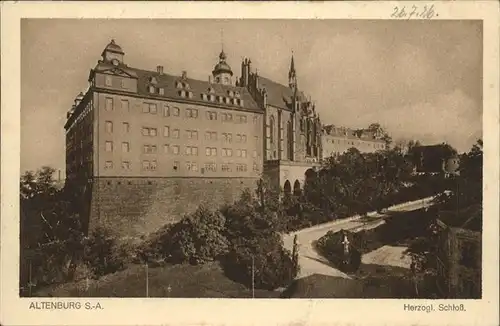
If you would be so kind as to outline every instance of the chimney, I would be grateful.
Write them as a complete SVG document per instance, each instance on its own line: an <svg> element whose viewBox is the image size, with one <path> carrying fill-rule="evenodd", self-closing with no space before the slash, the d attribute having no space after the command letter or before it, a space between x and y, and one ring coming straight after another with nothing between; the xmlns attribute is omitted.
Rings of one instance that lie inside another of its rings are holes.
<svg viewBox="0 0 500 326"><path fill-rule="evenodd" d="M181 78L184 79L182 80L187 79L187 71L182 71L182 73Z"/></svg>
<svg viewBox="0 0 500 326"><path fill-rule="evenodd" d="M241 65L241 81L240 86L247 86L248 82L247 67L247 59L245 58Z"/></svg>
<svg viewBox="0 0 500 326"><path fill-rule="evenodd" d="M61 170L58 170L58 180L60 183L61 179Z"/></svg>
<svg viewBox="0 0 500 326"><path fill-rule="evenodd" d="M161 75L163 74L163 66L159 65L157 67L157 73Z"/></svg>
<svg viewBox="0 0 500 326"><path fill-rule="evenodd" d="M208 81L211 85L212 83L212 76L209 75L208 77Z"/></svg>

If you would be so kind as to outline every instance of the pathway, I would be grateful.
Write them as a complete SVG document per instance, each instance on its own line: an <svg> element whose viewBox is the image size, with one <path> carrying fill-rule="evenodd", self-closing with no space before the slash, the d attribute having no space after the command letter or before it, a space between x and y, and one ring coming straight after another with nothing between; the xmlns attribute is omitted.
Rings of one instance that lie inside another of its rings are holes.
<svg viewBox="0 0 500 326"><path fill-rule="evenodd" d="M343 219L300 230L283 236L284 244L285 248L292 250L294 236L297 235L299 250L299 263L301 270L297 278L303 278L315 274L319 274L346 278L350 278L349 276L332 266L327 259L318 254L313 247L313 242L319 239L329 231L337 232L343 229L360 229L366 227L373 227L373 220L366 223L361 220L362 216L354 216L349 218ZM431 206L433 197L429 197L420 200L404 203L389 208L385 214L369 213L368 216L382 219L392 212L408 212ZM373 264L382 264L389 261L393 264L395 264L394 254L397 250L385 248L378 252L369 253L363 257L363 262L368 261ZM389 259L389 256L394 258ZM405 263L400 264L405 265Z"/></svg>

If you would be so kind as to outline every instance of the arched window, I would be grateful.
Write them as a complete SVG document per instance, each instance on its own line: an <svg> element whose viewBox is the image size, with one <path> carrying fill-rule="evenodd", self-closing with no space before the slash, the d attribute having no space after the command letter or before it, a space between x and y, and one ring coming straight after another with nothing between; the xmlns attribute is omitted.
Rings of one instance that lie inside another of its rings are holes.
<svg viewBox="0 0 500 326"><path fill-rule="evenodd" d="M287 179L284 184L284 191L285 195L290 195L291 193L291 185L289 181Z"/></svg>
<svg viewBox="0 0 500 326"><path fill-rule="evenodd" d="M294 182L293 193L295 196L299 196L301 193L301 189L300 182L297 180Z"/></svg>
<svg viewBox="0 0 500 326"><path fill-rule="evenodd" d="M270 127L269 129L270 143L274 143L275 133L275 125L274 127L275 121L273 116L271 116L270 119Z"/></svg>

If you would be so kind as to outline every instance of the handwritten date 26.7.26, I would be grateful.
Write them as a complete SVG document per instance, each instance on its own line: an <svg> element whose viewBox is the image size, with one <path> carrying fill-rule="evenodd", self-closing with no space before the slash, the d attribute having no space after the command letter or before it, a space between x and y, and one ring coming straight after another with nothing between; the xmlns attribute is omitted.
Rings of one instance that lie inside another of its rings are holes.
<svg viewBox="0 0 500 326"><path fill-rule="evenodd" d="M391 15L391 18L404 19L430 19L440 16L435 11L434 5L429 5L431 6L425 5L421 6L415 5L410 6L412 7L402 6L395 6Z"/></svg>

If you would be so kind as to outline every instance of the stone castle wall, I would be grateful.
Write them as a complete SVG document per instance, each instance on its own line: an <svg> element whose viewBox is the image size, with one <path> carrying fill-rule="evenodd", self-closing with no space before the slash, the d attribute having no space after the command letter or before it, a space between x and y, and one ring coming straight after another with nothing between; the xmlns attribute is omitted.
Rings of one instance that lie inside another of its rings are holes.
<svg viewBox="0 0 500 326"><path fill-rule="evenodd" d="M136 237L153 232L165 224L175 222L181 219L183 215L195 211L201 203L212 209L216 209L225 203L231 203L238 199L242 191L246 188L255 189L257 182L256 178L127 178L123 177L105 178L95 178L93 183L89 227L90 231L100 225L110 228L121 237Z"/></svg>

